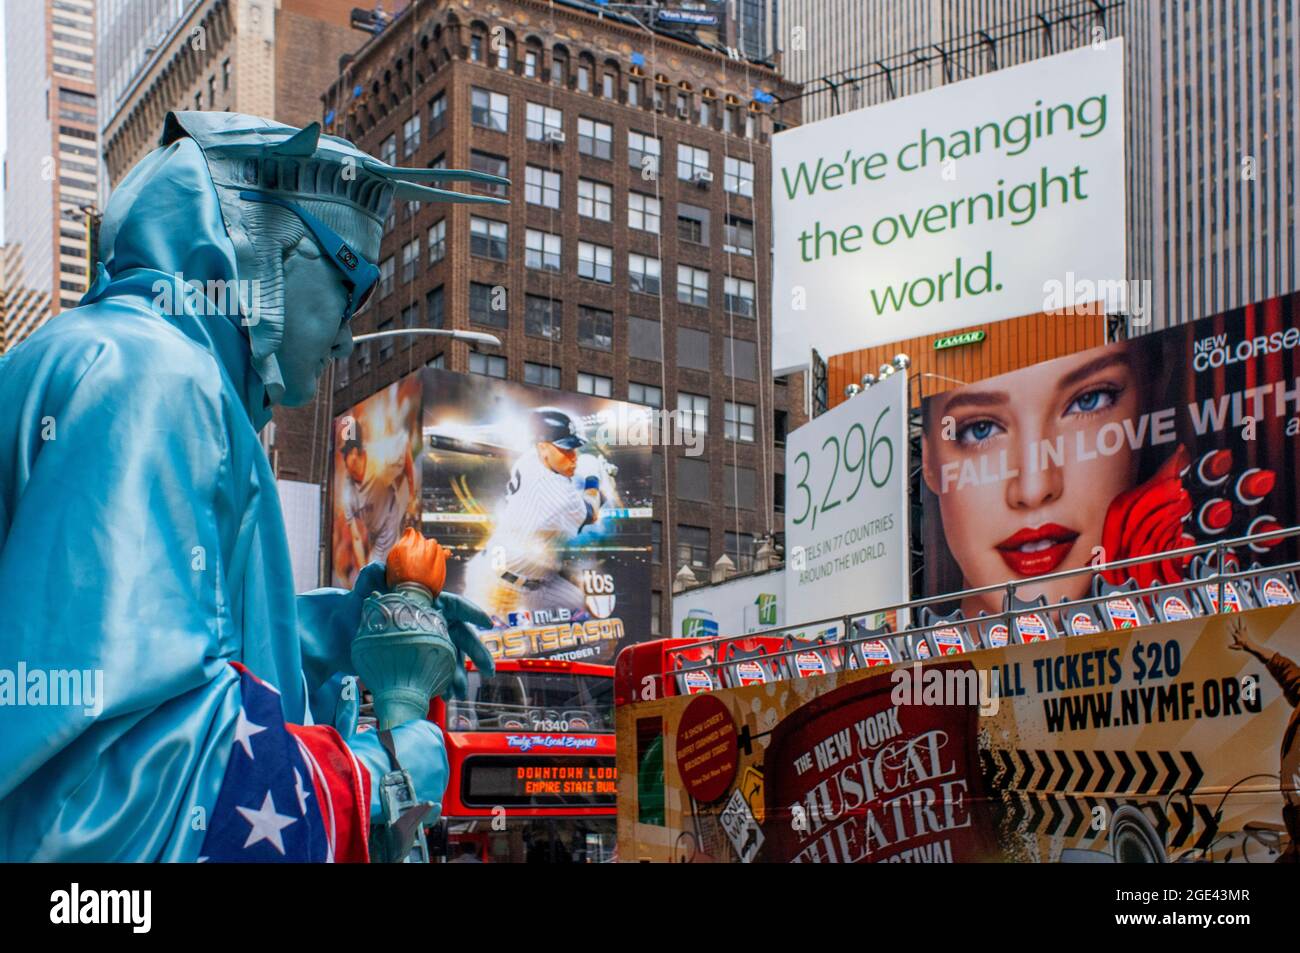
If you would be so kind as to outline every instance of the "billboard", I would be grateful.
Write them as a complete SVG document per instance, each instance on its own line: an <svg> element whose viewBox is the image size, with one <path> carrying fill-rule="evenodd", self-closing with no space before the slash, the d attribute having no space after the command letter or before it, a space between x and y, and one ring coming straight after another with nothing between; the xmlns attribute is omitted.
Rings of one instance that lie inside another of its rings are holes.
<svg viewBox="0 0 1300 953"><path fill-rule="evenodd" d="M790 433L787 444L785 518L787 558L786 624L797 624L904 602L909 599L908 504L908 375L900 371Z"/></svg>
<svg viewBox="0 0 1300 953"><path fill-rule="evenodd" d="M1123 70L1123 41L1111 38L1102 45L1073 50L781 132L773 137L774 278L773 283L773 366L776 373L807 364L810 348L833 354L1024 314L1066 309L1101 299L1120 304L1126 275Z"/></svg>
<svg viewBox="0 0 1300 953"><path fill-rule="evenodd" d="M1300 714L1300 608L1288 606L982 651L943 662L839 671L773 687L769 684L646 701L618 707L619 853L626 860L689 862L1036 862L1293 861L1300 857L1300 805L1296 727Z"/></svg>
<svg viewBox="0 0 1300 953"><path fill-rule="evenodd" d="M784 568L761 573L737 576L722 583L697 587L674 595L673 604L671 637L715 637L719 635L747 634L785 624L786 582Z"/></svg>
<svg viewBox="0 0 1300 953"><path fill-rule="evenodd" d="M1070 580L1035 583L1037 576L1300 523L1300 488L1293 476L1300 464L1300 295L1290 295L1119 343L1091 349L935 395L923 401L922 506L926 596L1017 580L1019 598L1078 599L1090 585L1086 573ZM1176 582L1186 577L1187 567L1167 560L1136 571L1139 583ZM1294 540L1237 555L1246 563L1296 559ZM1002 611L1000 593L964 599L965 614Z"/></svg>
<svg viewBox="0 0 1300 953"><path fill-rule="evenodd" d="M481 637L498 658L547 657L611 664L622 645L650 637L651 449L647 438L651 410L638 405L427 368L423 373L424 399L420 438L420 519L423 532L451 549L446 589L472 599L493 617L495 627Z"/></svg>
<svg viewBox="0 0 1300 953"><path fill-rule="evenodd" d="M371 562L383 562L405 528L419 525L419 468L414 464L420 453L421 386L418 373L399 380L350 408L335 419L331 519L332 585L350 588L360 569Z"/></svg>

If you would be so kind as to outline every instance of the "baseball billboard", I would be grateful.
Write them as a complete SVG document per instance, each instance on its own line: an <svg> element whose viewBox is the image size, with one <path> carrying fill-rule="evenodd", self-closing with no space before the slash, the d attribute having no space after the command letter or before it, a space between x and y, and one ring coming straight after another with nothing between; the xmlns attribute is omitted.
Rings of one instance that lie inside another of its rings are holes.
<svg viewBox="0 0 1300 953"><path fill-rule="evenodd" d="M611 664L621 646L650 637L651 449L647 438L650 409L617 401L426 368L420 440L421 530L452 550L445 589L469 597L492 616L495 628L481 636L497 658L547 657Z"/></svg>
<svg viewBox="0 0 1300 953"><path fill-rule="evenodd" d="M885 378L865 391L790 433L786 453L786 622L793 625L900 603L909 600L908 493L908 375L900 372Z"/></svg>
<svg viewBox="0 0 1300 953"><path fill-rule="evenodd" d="M1300 467L1300 295L1289 295L1123 342L1087 350L936 395L923 401L923 498L926 596L1015 581L1020 598L1078 599L1091 584L1086 572L1067 580L1034 581L1050 573L1300 524L1300 486L1293 476ZM1139 584L1174 583L1188 577L1193 567L1173 558L1133 570ZM1297 558L1293 540L1236 554L1244 564ZM1000 592L967 598L960 604L966 615L1002 611ZM1107 573L1110 582L1125 582L1126 570Z"/></svg>
<svg viewBox="0 0 1300 953"><path fill-rule="evenodd" d="M1140 303L1126 299L1123 42L1112 38L1101 45L1077 49L781 132L773 137L773 225L775 261L773 287L773 366L777 372L807 364L810 348L833 354L1024 314L1069 309L1100 299L1133 311Z"/></svg>
<svg viewBox="0 0 1300 953"><path fill-rule="evenodd" d="M421 386L418 373L401 379L348 409L334 420L335 433L332 490L332 584L350 588L361 568L371 562L383 562L405 528L419 525L419 468L414 464L420 453Z"/></svg>

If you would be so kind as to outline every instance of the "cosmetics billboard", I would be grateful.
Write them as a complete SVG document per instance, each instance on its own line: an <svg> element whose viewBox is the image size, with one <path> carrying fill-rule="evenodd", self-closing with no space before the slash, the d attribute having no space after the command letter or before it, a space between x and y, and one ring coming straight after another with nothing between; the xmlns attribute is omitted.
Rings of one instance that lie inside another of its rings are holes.
<svg viewBox="0 0 1300 953"><path fill-rule="evenodd" d="M1034 581L1056 572L1294 525L1300 521L1300 494L1293 475L1300 466L1300 295L1289 295L1130 340L1088 350L939 394L923 401L923 496L926 596L1015 581L1021 600L1045 595L1050 603L1080 598L1091 582L1084 573L1067 580ZM1135 571L1139 584L1181 581L1191 572L1185 561L1172 558ZM1243 564L1296 558L1293 540L1273 547L1257 546L1236 554ZM963 599L965 615L1001 612L1001 592ZM1125 571L1107 573L1113 583L1126 582Z"/></svg>

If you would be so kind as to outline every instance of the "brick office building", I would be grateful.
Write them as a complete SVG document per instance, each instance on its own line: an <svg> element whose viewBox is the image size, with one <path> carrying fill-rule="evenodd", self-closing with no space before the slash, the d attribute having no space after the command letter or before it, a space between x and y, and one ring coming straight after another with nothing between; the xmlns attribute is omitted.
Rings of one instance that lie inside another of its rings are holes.
<svg viewBox="0 0 1300 953"><path fill-rule="evenodd" d="M502 339L501 349L430 337L386 339L359 345L348 363L334 367L334 414L424 364L681 410L684 423L704 432L702 456L688 457L679 445L656 448L656 600L663 626L667 624L673 575L686 563L702 579L725 550L741 570L749 567L758 538L781 533L783 435L806 418L803 376L773 382L770 373L770 270L769 141L773 130L794 120L764 96L794 93L771 68L736 60L712 48L652 33L640 23L579 2L431 0L408 10L359 51L324 97L326 127L377 156L402 165L471 168L510 176L510 207L433 205L394 208L380 256L382 288L356 321L356 333L416 326L487 330ZM282 426L276 440L283 466L308 454L310 435Z"/></svg>

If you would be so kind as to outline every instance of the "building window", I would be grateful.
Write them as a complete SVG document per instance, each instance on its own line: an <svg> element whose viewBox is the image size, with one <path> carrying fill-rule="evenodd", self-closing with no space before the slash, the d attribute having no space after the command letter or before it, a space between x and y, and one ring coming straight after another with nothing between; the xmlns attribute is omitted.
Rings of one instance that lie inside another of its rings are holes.
<svg viewBox="0 0 1300 953"><path fill-rule="evenodd" d="M630 357L645 360L662 361L662 337L661 326L658 321L629 316L627 320L628 334L628 352Z"/></svg>
<svg viewBox="0 0 1300 953"><path fill-rule="evenodd" d="M634 107L638 107L640 103L641 80L634 78L629 80L627 87L627 105Z"/></svg>
<svg viewBox="0 0 1300 953"><path fill-rule="evenodd" d="M429 126L429 133L431 137L442 131L445 127L446 121L446 95L440 93L430 102L429 113L430 117Z"/></svg>
<svg viewBox="0 0 1300 953"><path fill-rule="evenodd" d="M469 356L469 369L470 373L501 379L505 379L507 375L507 359L502 356L481 354L476 352L471 352Z"/></svg>
<svg viewBox="0 0 1300 953"><path fill-rule="evenodd" d="M440 353L426 363L426 367L437 369L445 369L446 363L445 353Z"/></svg>
<svg viewBox="0 0 1300 953"><path fill-rule="evenodd" d="M580 345L604 351L612 351L613 327L613 316L612 312L580 305L578 317L578 340Z"/></svg>
<svg viewBox="0 0 1300 953"><path fill-rule="evenodd" d="M419 258L419 240L417 238L402 246L402 282L408 283L414 280Z"/></svg>
<svg viewBox="0 0 1300 953"><path fill-rule="evenodd" d="M658 521L653 521L651 527L651 561L655 564L660 564L662 557L662 524Z"/></svg>
<svg viewBox="0 0 1300 953"><path fill-rule="evenodd" d="M755 540L752 534L738 533L727 531L725 535L725 551L739 572L745 573L752 572L754 564L755 552ZM750 494L750 505L740 507L752 510L752 484ZM732 490L727 492L734 492L736 488L732 482ZM752 478L753 470L748 471Z"/></svg>
<svg viewBox="0 0 1300 953"><path fill-rule="evenodd" d="M733 117L733 108L724 106L721 112L722 118L722 130L726 135L732 132L734 122Z"/></svg>
<svg viewBox="0 0 1300 953"><path fill-rule="evenodd" d="M562 242L561 236L530 229L526 233L526 250L525 263L527 268L559 272L561 270Z"/></svg>
<svg viewBox="0 0 1300 953"><path fill-rule="evenodd" d="M602 94L603 98L612 100L616 98L616 80L613 73L607 72L602 75Z"/></svg>
<svg viewBox="0 0 1300 953"><path fill-rule="evenodd" d="M630 290L634 292L656 296L660 294L661 284L661 264L659 259L632 253L629 257L629 280Z"/></svg>
<svg viewBox="0 0 1300 953"><path fill-rule="evenodd" d="M484 39L481 35L473 34L470 39L470 60L473 62L482 62L484 53Z"/></svg>
<svg viewBox="0 0 1300 953"><path fill-rule="evenodd" d="M612 127L608 124L581 117L578 121L578 130L579 152L600 159L609 160L612 156Z"/></svg>
<svg viewBox="0 0 1300 953"><path fill-rule="evenodd" d="M395 266L394 257L390 256L380 262L380 270L379 295L382 299L393 291Z"/></svg>
<svg viewBox="0 0 1300 953"><path fill-rule="evenodd" d="M508 132L509 101L506 95L475 87L471 87L471 121L474 126L498 132Z"/></svg>
<svg viewBox="0 0 1300 953"><path fill-rule="evenodd" d="M508 235L507 223L472 216L470 220L471 231L470 250L472 255L505 262L507 257Z"/></svg>
<svg viewBox="0 0 1300 953"><path fill-rule="evenodd" d="M506 158L482 152L472 150L470 156L472 170L508 178L508 162ZM493 183L474 183L474 192L505 197L506 193L506 186Z"/></svg>
<svg viewBox="0 0 1300 953"><path fill-rule="evenodd" d="M689 96L684 92L679 92L676 97L676 105L678 117L682 119L688 118L690 110L689 103Z"/></svg>
<svg viewBox="0 0 1300 953"><path fill-rule="evenodd" d="M678 525L676 529L677 566L688 565L694 569L709 570L709 529L686 525Z"/></svg>
<svg viewBox="0 0 1300 953"><path fill-rule="evenodd" d="M662 389L656 386L635 382L629 382L628 399L633 402L656 408L662 408Z"/></svg>
<svg viewBox="0 0 1300 953"><path fill-rule="evenodd" d="M752 257L754 249L754 229L752 221L734 216L727 215L724 236L724 250L730 253Z"/></svg>
<svg viewBox="0 0 1300 953"><path fill-rule="evenodd" d="M660 140L656 137L629 129L628 136L628 156L629 166L642 170L644 178L647 174L652 178L658 175L661 146Z"/></svg>
<svg viewBox="0 0 1300 953"><path fill-rule="evenodd" d="M563 125L563 115L561 110L528 101L526 105L526 135L529 140L544 141L548 138L548 133L553 134L562 133Z"/></svg>
<svg viewBox="0 0 1300 953"><path fill-rule="evenodd" d="M500 328L508 327L507 289L502 286L496 286L471 281L470 288L470 318L473 322Z"/></svg>
<svg viewBox="0 0 1300 953"><path fill-rule="evenodd" d="M710 371L710 334L705 331L680 326L677 330L677 363L679 367L703 371Z"/></svg>
<svg viewBox="0 0 1300 953"><path fill-rule="evenodd" d="M560 368L531 362L525 362L524 378L525 383L559 389L560 385Z"/></svg>
<svg viewBox="0 0 1300 953"><path fill-rule="evenodd" d="M751 443L755 441L755 406L727 401L724 405L724 434L726 438L742 442Z"/></svg>
<svg viewBox="0 0 1300 953"><path fill-rule="evenodd" d="M724 302L726 310L731 313L751 318L755 316L755 287L753 282L729 276L725 278L724 289Z"/></svg>
<svg viewBox="0 0 1300 953"><path fill-rule="evenodd" d="M612 249L608 247L585 242L579 242L578 249L578 275L583 278L607 284L612 282Z"/></svg>
<svg viewBox="0 0 1300 953"><path fill-rule="evenodd" d="M709 482L709 466L706 460L682 456L677 458L676 465L677 478L675 496L679 499L707 503L715 502L710 493Z"/></svg>
<svg viewBox="0 0 1300 953"><path fill-rule="evenodd" d="M426 324L432 328L443 328L445 324L444 289L440 286L427 293L425 301Z"/></svg>
<svg viewBox="0 0 1300 953"><path fill-rule="evenodd" d="M585 179L579 179L578 186L578 209L579 215L605 221L612 221L612 188L608 185Z"/></svg>
<svg viewBox="0 0 1300 953"><path fill-rule="evenodd" d="M655 233L660 232L661 202L655 197L633 192L628 192L628 223L630 228Z"/></svg>
<svg viewBox="0 0 1300 953"><path fill-rule="evenodd" d="M541 338L554 343L560 341L562 324L562 302L552 299L534 295L525 295L525 333L530 336Z"/></svg>
<svg viewBox="0 0 1300 953"><path fill-rule="evenodd" d="M697 269L689 266L678 265L677 296L679 302L700 307L707 308L709 303L709 271L702 269Z"/></svg>
<svg viewBox="0 0 1300 953"><path fill-rule="evenodd" d="M496 67L500 70L509 70L511 64L510 49L510 45L508 41L503 38L498 41L498 45L496 49Z"/></svg>
<svg viewBox="0 0 1300 953"><path fill-rule="evenodd" d="M410 158L418 149L421 142L421 116L417 113L404 122L403 129L404 156Z"/></svg>
<svg viewBox="0 0 1300 953"><path fill-rule="evenodd" d="M396 135L392 134L385 138L381 144L380 153L380 158L383 163L391 166L397 164L397 148Z"/></svg>
<svg viewBox="0 0 1300 953"><path fill-rule="evenodd" d="M378 359L380 363L385 361L392 356L395 350L395 338L391 337L382 337L377 339L378 349ZM394 330L394 322L392 317L381 322L377 326L376 331L381 333Z"/></svg>
<svg viewBox="0 0 1300 953"><path fill-rule="evenodd" d="M582 372L577 374L577 392L600 397L610 397L612 393L612 378Z"/></svg>
<svg viewBox="0 0 1300 953"><path fill-rule="evenodd" d="M702 100L700 105L699 114L699 125L706 127L710 126L712 117L711 110L711 103L707 100Z"/></svg>
<svg viewBox="0 0 1300 953"><path fill-rule="evenodd" d="M405 330L413 329L419 327L419 308L417 304L413 304L402 309L400 317L401 328ZM402 335L403 347L409 349L415 336L409 335Z"/></svg>
<svg viewBox="0 0 1300 953"><path fill-rule="evenodd" d="M215 104L215 88L216 84L215 75L209 75L207 86L208 91L207 100L209 109L213 108Z"/></svg>
<svg viewBox="0 0 1300 953"><path fill-rule="evenodd" d="M745 380L753 381L757 379L757 347L753 341L743 340L725 337L723 341L723 366L724 374Z"/></svg>
<svg viewBox="0 0 1300 953"><path fill-rule="evenodd" d="M579 65L577 72L577 78L576 87L578 91L586 93L591 91L591 68L586 65Z"/></svg>
<svg viewBox="0 0 1300 953"><path fill-rule="evenodd" d="M194 107L195 111L201 111L203 107L202 104L202 90L194 92Z"/></svg>
<svg viewBox="0 0 1300 953"><path fill-rule="evenodd" d="M534 166L526 166L525 202L555 209L560 209L561 193L561 173Z"/></svg>
<svg viewBox="0 0 1300 953"><path fill-rule="evenodd" d="M678 144L677 173L679 179L690 182L694 181L709 170L710 158L708 150L695 147L685 144Z"/></svg>
<svg viewBox="0 0 1300 953"><path fill-rule="evenodd" d="M231 68L231 60L227 57L222 64L222 86L223 92L229 91L232 73Z"/></svg>
<svg viewBox="0 0 1300 953"><path fill-rule="evenodd" d="M709 398L705 396L683 392L678 392L678 423L680 427L701 434L707 434L708 430Z"/></svg>
<svg viewBox="0 0 1300 953"><path fill-rule="evenodd" d="M552 53L551 76L551 82L562 86L567 84L567 55L560 51L555 51Z"/></svg>
<svg viewBox="0 0 1300 953"><path fill-rule="evenodd" d="M725 162L724 186L727 192L753 198L754 167L752 162L728 156Z"/></svg>
<svg viewBox="0 0 1300 953"><path fill-rule="evenodd" d="M444 259L446 252L446 219L442 219L429 228L427 238L430 264L436 264Z"/></svg>
<svg viewBox="0 0 1300 953"><path fill-rule="evenodd" d="M707 246L709 242L710 219L708 210L683 203L678 204L677 232L679 240L699 245Z"/></svg>

